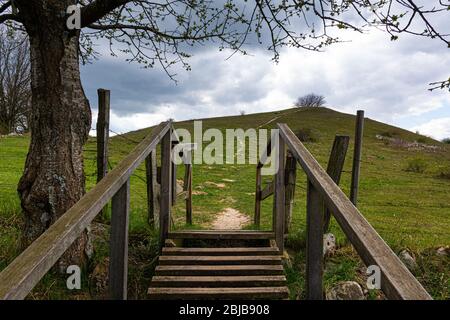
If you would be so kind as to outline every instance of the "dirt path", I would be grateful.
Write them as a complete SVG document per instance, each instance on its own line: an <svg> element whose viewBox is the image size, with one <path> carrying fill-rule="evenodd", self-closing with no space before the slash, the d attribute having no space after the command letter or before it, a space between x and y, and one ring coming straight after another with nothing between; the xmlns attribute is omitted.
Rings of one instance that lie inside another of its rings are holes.
<svg viewBox="0 0 450 320"><path fill-rule="evenodd" d="M260 125L256 128L258 129L264 126L268 125L273 122L279 119L280 118L292 115L293 114L302 111L301 108L297 108L299 109L292 111L292 112L279 115Z"/></svg>
<svg viewBox="0 0 450 320"><path fill-rule="evenodd" d="M232 208L225 208L222 212L218 213L216 219L211 223L211 228L215 230L237 230L242 229L246 225L250 224L250 219L247 215L243 214L237 210Z"/></svg>

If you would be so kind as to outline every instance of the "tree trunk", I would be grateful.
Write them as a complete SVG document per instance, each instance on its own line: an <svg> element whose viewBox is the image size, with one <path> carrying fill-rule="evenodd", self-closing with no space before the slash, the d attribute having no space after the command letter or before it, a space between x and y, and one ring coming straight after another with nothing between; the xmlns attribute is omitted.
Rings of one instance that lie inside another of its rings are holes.
<svg viewBox="0 0 450 320"><path fill-rule="evenodd" d="M31 141L23 175L18 185L25 221L22 243L24 248L37 238L53 223L80 199L84 193L85 184L82 149L87 139L91 124L91 114L89 104L82 87L80 79L78 52L79 32L65 32L63 21L57 19L54 11L39 19L40 24L32 29L27 27L30 41L32 101L32 116L30 120ZM86 253L87 235L86 231L69 249L59 262L59 267L63 268L70 264L84 264Z"/></svg>

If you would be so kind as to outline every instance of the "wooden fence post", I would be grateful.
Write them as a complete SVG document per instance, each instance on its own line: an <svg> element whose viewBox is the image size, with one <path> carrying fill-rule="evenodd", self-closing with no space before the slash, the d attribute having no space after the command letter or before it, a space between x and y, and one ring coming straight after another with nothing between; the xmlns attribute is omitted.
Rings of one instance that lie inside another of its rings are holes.
<svg viewBox="0 0 450 320"><path fill-rule="evenodd" d="M148 223L153 229L155 225L156 218L159 214L159 205L157 193L157 181L156 174L157 176L156 150L153 150L146 159L145 163L146 167L146 175L147 197Z"/></svg>
<svg viewBox="0 0 450 320"><path fill-rule="evenodd" d="M129 214L130 186L129 178L112 198L112 211L111 222L110 245L109 279L109 285L111 298L117 300L127 300L127 286L128 264L128 236Z"/></svg>
<svg viewBox="0 0 450 320"><path fill-rule="evenodd" d="M336 136L334 141L327 168L327 173L337 185L339 185L342 171L345 163L346 154L348 149L349 141L349 136ZM324 233L328 232L330 224L331 217L331 213L329 209L325 207L324 224Z"/></svg>
<svg viewBox="0 0 450 320"><path fill-rule="evenodd" d="M307 233L306 256L306 287L307 299L312 300L323 300L323 286L322 282L323 272L323 203L319 193L308 179L307 190Z"/></svg>
<svg viewBox="0 0 450 320"><path fill-rule="evenodd" d="M360 169L361 158L362 150L363 134L364 122L364 110L358 110L357 113L355 133L355 137L354 154L352 171L351 190L350 199L353 204L357 206L358 193L359 189Z"/></svg>
<svg viewBox="0 0 450 320"><path fill-rule="evenodd" d="M284 181L285 171L284 169L285 165L285 144L283 140L279 136L278 151L278 169L275 178L275 192L274 196L275 214L275 226L274 224L276 242L281 254L283 254L284 248L284 234L285 212L285 185Z"/></svg>
<svg viewBox="0 0 450 320"><path fill-rule="evenodd" d="M171 163L172 169L172 175L171 173L172 181L171 186L172 188L171 193L171 197L172 205L173 207L176 203L177 197L177 166L174 161ZM175 146L175 145L179 143L178 141L171 141L172 149L172 151Z"/></svg>
<svg viewBox="0 0 450 320"><path fill-rule="evenodd" d="M171 131L170 129L162 139L161 144L161 183L160 190L161 188L160 197L160 249L164 248L165 240L167 239L169 230L170 222L170 214L172 199L172 169L171 152L172 154L171 146L172 148L171 139Z"/></svg>
<svg viewBox="0 0 450 320"><path fill-rule="evenodd" d="M261 168L258 164L256 172L256 183L255 198L255 202L254 223L257 228L261 227L260 226L260 222L261 202L261 179L262 181L261 172Z"/></svg>
<svg viewBox="0 0 450 320"><path fill-rule="evenodd" d="M103 89L98 89L98 114L96 127L97 153L97 184L107 174L108 168L108 146L109 134L110 112L110 91ZM100 217L104 219L106 218L107 210L107 204L101 211Z"/></svg>
<svg viewBox="0 0 450 320"><path fill-rule="evenodd" d="M192 225L192 164L188 163L190 164L185 164L185 171L184 186L184 190L186 193L186 224L191 225Z"/></svg>
<svg viewBox="0 0 450 320"><path fill-rule="evenodd" d="M284 231L286 235L289 231L291 223L293 206L294 202L295 189L296 179L296 168L297 162L290 151L287 151L286 163L285 170L285 218Z"/></svg>

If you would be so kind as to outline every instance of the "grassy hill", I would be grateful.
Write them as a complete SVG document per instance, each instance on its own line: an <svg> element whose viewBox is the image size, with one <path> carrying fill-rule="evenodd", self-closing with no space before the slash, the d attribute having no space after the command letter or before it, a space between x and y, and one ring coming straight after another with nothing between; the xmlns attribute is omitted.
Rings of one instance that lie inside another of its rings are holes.
<svg viewBox="0 0 450 320"><path fill-rule="evenodd" d="M358 208L396 253L406 248L416 254L419 267L415 274L435 298L450 298L450 267L448 257L438 257L434 253L436 247L450 245L450 202L448 196L450 188L450 150L448 146L426 137L366 118L364 137L359 200ZM193 210L194 228L208 228L220 212L227 208L232 208L252 218L254 206L255 165L195 165L193 177ZM229 128L274 128L277 122L287 123L294 132L302 130L310 135L314 141L304 142L306 146L325 168L335 134L353 136L355 117L324 108L303 108L248 115L203 119L203 129L214 128L222 130ZM0 271L18 254L18 237L20 233L20 206L15 190L22 171L29 140L27 136L0 138L0 259ZM155 245L146 222L145 187L145 172L142 166L131 179L131 234L140 239L139 246L131 248L131 254L144 255L145 259L136 259L136 268L132 267L132 277L148 279L151 275L153 264L145 261L151 258L151 254L142 252L142 246L152 251ZM292 266L287 270L292 297L303 296L304 250L304 237L306 206L306 179L300 168L298 173L292 229L288 242L294 255ZM330 287L338 280L352 280L363 281L362 264L346 241L338 225L333 221L331 231L337 236L339 248L335 255L326 259L325 286ZM145 129L112 138L110 142L110 163L114 167L151 129ZM96 183L95 138L91 138L85 148L85 167L88 190ZM340 186L349 195L351 165L353 149L352 138ZM262 205L262 228L270 229L272 202L270 197ZM174 228L185 228L183 205L180 201L174 211ZM48 287L52 282L51 274L36 291L36 297L56 297L48 292ZM175 122L175 127L193 130L193 121ZM96 261L101 261L106 254L101 244L96 251ZM136 290L135 297L142 297L142 291ZM370 293L369 297L376 298L378 293ZM183 170L179 170L179 179L183 178ZM47 289L47 296L38 293ZM418 146L411 143L415 141L419 142Z"/></svg>

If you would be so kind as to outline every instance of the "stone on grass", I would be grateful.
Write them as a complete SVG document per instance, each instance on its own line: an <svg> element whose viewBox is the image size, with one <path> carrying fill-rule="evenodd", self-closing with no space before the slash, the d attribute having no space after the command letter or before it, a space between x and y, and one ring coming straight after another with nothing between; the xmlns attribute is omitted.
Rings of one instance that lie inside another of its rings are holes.
<svg viewBox="0 0 450 320"><path fill-rule="evenodd" d="M404 249L399 253L399 257L400 259L411 272L417 269L417 263L415 257L413 253L406 249Z"/></svg>
<svg viewBox="0 0 450 320"><path fill-rule="evenodd" d="M450 246L446 246L444 247L440 247L436 250L436 254L440 256L450 256Z"/></svg>
<svg viewBox="0 0 450 320"><path fill-rule="evenodd" d="M357 282L353 281L344 281L340 282L329 290L326 294L326 299L329 300L365 300L365 296L361 287Z"/></svg>
<svg viewBox="0 0 450 320"><path fill-rule="evenodd" d="M324 234L323 239L323 254L324 256L328 256L334 254L336 250L336 240L335 236L331 233L326 233L328 234Z"/></svg>
<svg viewBox="0 0 450 320"><path fill-rule="evenodd" d="M176 243L171 239L166 239L165 242L165 246L168 247L177 247Z"/></svg>

